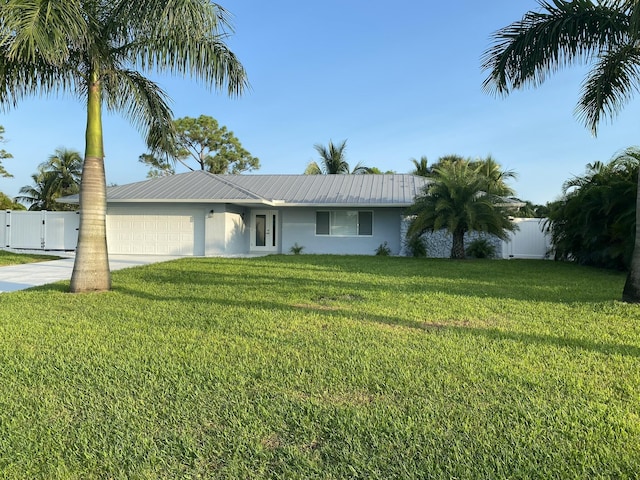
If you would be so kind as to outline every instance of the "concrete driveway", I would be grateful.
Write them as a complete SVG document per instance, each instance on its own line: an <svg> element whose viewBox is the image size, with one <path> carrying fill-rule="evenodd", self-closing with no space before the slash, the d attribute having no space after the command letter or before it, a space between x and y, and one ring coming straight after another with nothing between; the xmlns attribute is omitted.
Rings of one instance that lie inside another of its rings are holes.
<svg viewBox="0 0 640 480"><path fill-rule="evenodd" d="M50 261L0 267L0 293L9 292L26 289L32 287L52 283L63 280L70 280L74 262L74 256L67 254L68 258ZM111 255L109 259L111 271L127 268L172 260L181 257L169 256L133 255ZM51 255L58 255L52 251Z"/></svg>

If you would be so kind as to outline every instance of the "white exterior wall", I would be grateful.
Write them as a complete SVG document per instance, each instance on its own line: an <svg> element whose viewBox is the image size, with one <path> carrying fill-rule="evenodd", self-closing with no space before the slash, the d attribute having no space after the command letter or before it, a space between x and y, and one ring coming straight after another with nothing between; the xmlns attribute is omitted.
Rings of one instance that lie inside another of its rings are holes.
<svg viewBox="0 0 640 480"><path fill-rule="evenodd" d="M232 254L239 254L248 253L249 249L248 242L248 229L245 222L245 218L248 218L248 214L242 209L231 206L219 205L215 205L208 208L205 218L205 225L204 229L205 241L205 245L204 256L210 256Z"/></svg>
<svg viewBox="0 0 640 480"><path fill-rule="evenodd" d="M336 208L284 208L280 210L281 232L281 253L289 253L291 247L296 243L304 248L302 253L315 254L355 254L374 255L375 251L383 242L387 242L393 256L400 253L400 228L402 208L368 208L344 208L343 210L373 211L373 236L332 236L315 234L316 224L316 211L340 210Z"/></svg>
<svg viewBox="0 0 640 480"><path fill-rule="evenodd" d="M225 253L225 239L220 233L224 228L225 222L224 218L225 214L224 210L224 206L213 206L205 213L205 222L204 233L205 237L204 241L205 245L204 250L204 256L210 256L219 255Z"/></svg>
<svg viewBox="0 0 640 480"><path fill-rule="evenodd" d="M249 215L235 212L226 212L225 217L225 228L224 232L225 236L225 254L243 254L249 252L249 229L247 223L245 223L245 219Z"/></svg>

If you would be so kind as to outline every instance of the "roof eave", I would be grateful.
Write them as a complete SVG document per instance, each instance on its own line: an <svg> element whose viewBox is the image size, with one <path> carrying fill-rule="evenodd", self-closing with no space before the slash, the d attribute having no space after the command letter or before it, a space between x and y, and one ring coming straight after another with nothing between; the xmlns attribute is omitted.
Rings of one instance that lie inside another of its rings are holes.
<svg viewBox="0 0 640 480"><path fill-rule="evenodd" d="M271 201L264 199L213 199L209 198L201 199L185 199L163 198L139 199L141 198L119 198L117 199L107 199L107 204L122 203L183 203L181 204L190 203L223 204L260 204L268 206L276 206L276 202Z"/></svg>
<svg viewBox="0 0 640 480"><path fill-rule="evenodd" d="M412 203L340 203L332 202L330 203L327 202L323 203L284 203L280 205L288 207L302 207L325 208L374 208L390 208L394 207L401 208L406 208L414 204Z"/></svg>

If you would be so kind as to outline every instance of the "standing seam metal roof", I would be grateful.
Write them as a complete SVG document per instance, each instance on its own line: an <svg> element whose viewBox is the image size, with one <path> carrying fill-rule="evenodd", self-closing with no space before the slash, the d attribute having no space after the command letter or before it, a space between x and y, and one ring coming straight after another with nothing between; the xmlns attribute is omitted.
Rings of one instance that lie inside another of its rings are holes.
<svg viewBox="0 0 640 480"><path fill-rule="evenodd" d="M201 170L187 173L152 179L136 183L108 188L107 193L108 202L197 201L212 203L276 203L286 205L333 205L406 206L411 205L427 183L425 178L406 174L362 175L215 175Z"/></svg>

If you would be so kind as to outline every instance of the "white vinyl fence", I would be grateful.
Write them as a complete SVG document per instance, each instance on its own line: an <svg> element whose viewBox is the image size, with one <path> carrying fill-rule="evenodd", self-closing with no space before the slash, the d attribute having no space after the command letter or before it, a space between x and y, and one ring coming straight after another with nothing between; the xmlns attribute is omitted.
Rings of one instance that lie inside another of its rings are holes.
<svg viewBox="0 0 640 480"><path fill-rule="evenodd" d="M544 231L544 224L547 219L535 218L516 218L512 221L517 224L519 229L511 234L509 241L503 241L502 250L502 258L544 259L549 258L552 247L550 234Z"/></svg>
<svg viewBox="0 0 640 480"><path fill-rule="evenodd" d="M39 211L35 212L23 211L2 211L0 215L0 244L5 248L39 250L76 250L79 224L79 212L59 212Z"/></svg>

